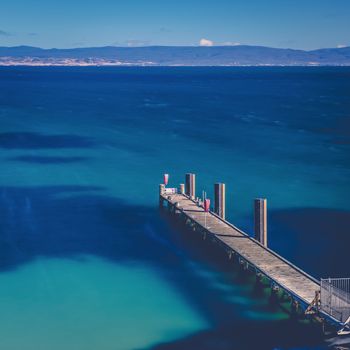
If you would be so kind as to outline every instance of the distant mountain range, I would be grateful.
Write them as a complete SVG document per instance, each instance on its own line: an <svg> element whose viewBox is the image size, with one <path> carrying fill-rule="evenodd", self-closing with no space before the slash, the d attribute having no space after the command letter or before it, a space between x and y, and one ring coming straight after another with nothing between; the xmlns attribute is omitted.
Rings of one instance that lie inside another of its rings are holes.
<svg viewBox="0 0 350 350"><path fill-rule="evenodd" d="M214 46L208 47L186 46L158 46L136 47L115 47L111 46L86 48L58 49L44 49L28 46L6 47L0 47L0 65L39 65L54 65L77 66L97 65L128 66L350 66L350 47L322 49L310 51L287 49L272 48L260 46L252 46L241 45L237 46Z"/></svg>

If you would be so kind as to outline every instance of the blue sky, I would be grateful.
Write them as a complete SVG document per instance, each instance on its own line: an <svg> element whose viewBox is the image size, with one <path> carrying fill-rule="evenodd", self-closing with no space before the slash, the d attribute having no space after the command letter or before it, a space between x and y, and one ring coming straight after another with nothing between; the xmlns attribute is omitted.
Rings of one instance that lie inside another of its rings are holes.
<svg viewBox="0 0 350 350"><path fill-rule="evenodd" d="M309 49L324 47L350 46L350 0L194 0L17 0L0 0L0 46L29 45L51 48L115 45L126 46L151 45L199 45L201 38L204 45L237 44L260 45Z"/></svg>

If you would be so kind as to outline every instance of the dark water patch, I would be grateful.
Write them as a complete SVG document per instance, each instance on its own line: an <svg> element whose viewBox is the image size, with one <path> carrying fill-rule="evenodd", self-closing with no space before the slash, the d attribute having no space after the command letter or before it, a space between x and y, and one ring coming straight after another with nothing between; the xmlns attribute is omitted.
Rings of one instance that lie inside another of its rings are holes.
<svg viewBox="0 0 350 350"><path fill-rule="evenodd" d="M0 133L0 148L9 149L47 149L70 148L91 148L97 145L94 139L77 135L65 134L57 135L53 134L49 135L40 133L32 132L7 132L5 133Z"/></svg>
<svg viewBox="0 0 350 350"><path fill-rule="evenodd" d="M237 309L223 297L223 292L213 286L194 272L188 262L191 256L195 257L199 246L181 244L182 237L168 227L159 217L158 209L143 206L131 205L119 199L106 195L102 188L91 186L48 186L44 187L0 187L0 211L2 215L0 222L0 269L4 271L14 269L39 257L46 257L79 259L85 255L94 255L117 263L150 265L165 279L184 295L191 305L211 323L218 324L238 316Z"/></svg>
<svg viewBox="0 0 350 350"><path fill-rule="evenodd" d="M88 254L101 257L117 263L126 264L148 265L167 281L214 327L213 331L197 334L185 341L183 345L189 344L200 345L209 339L218 340L217 335L227 334L225 344L235 344L243 331L239 324L246 322L246 328L253 327L264 329L271 334L279 322L271 322L267 316L266 322L255 323L254 316L249 316L249 310L269 314L269 307L262 305L254 305L253 287L246 286L247 279L242 280L235 272L236 268L221 249L202 239L190 232L172 224L169 220L160 219L158 210L152 207L133 205L105 193L103 188L92 186L44 186L42 187L0 187L0 210L2 214L0 222L0 269L4 271L14 269L39 257L81 259ZM321 341L316 333L312 333L312 341ZM230 327L237 330L230 335L226 332ZM252 318L252 326L248 324Z"/></svg>
<svg viewBox="0 0 350 350"><path fill-rule="evenodd" d="M295 208L297 209L273 210L270 211L269 216L271 222L269 236L269 244L271 248L276 250L299 266L304 268L309 272L318 277L349 277L349 267L346 261L349 255L350 237L350 211L332 209L328 208Z"/></svg>
<svg viewBox="0 0 350 350"><path fill-rule="evenodd" d="M77 254L91 254L119 259L137 259L139 255L145 259L147 255L147 250L141 250L145 239L140 224L140 215L145 212L142 207L131 208L119 199L103 195L102 188L91 186L44 186L42 187L6 187L0 188L1 199L0 203L1 211L5 214L1 223L2 243L7 246L2 255L1 264L2 268L23 263L37 256L71 256ZM133 240L141 245L133 246ZM122 233L128 231L128 235Z"/></svg>
<svg viewBox="0 0 350 350"><path fill-rule="evenodd" d="M33 132L9 132L5 133L0 133L0 148L11 150L15 150L19 149L24 150L58 149L81 148L93 148L97 146L117 149L129 152L144 154L150 154L154 152L154 148L146 144L141 142L136 138L135 139L131 138L122 139L119 135L115 137L110 141L100 142L93 138L89 137L72 134L45 134ZM69 157L23 156L12 158L12 160L37 163L65 163L86 160L82 157ZM130 129L130 134L133 134L136 130Z"/></svg>
<svg viewBox="0 0 350 350"><path fill-rule="evenodd" d="M48 156L20 156L16 157L6 159L10 161L21 162L39 164L65 164L83 162L87 161L90 159L87 157L68 157Z"/></svg>
<svg viewBox="0 0 350 350"><path fill-rule="evenodd" d="M345 138L345 137L343 138L336 138L332 139L332 141L334 144L341 145L350 145L350 137Z"/></svg>
<svg viewBox="0 0 350 350"><path fill-rule="evenodd" d="M350 120L349 115L345 112L345 108L342 114L338 112L337 118L334 119L332 125L331 123L326 127L324 126L316 128L315 127L315 131L317 131L321 133L334 135L336 137L345 137L348 139L350 136ZM348 106L346 107L349 107L349 102L347 102Z"/></svg>
<svg viewBox="0 0 350 350"><path fill-rule="evenodd" d="M49 186L45 187L0 187L0 210L3 214L0 224L0 270L11 270L30 262L37 257L46 257L79 259L86 255L93 255L107 259L113 262L131 264L152 265L155 270L178 288L207 319L211 318L203 300L213 293L208 287L191 277L191 272L187 271L182 261L184 253L172 246L169 241L169 235L159 236L156 220L159 211L147 207L130 205L119 199L104 194L101 188L86 186ZM196 292L200 285L202 298L196 298ZM160 232L170 232L163 226Z"/></svg>
<svg viewBox="0 0 350 350"><path fill-rule="evenodd" d="M206 350L259 349L263 350L299 348L305 348L310 346L315 347L320 350L327 348L319 346L319 342L315 341L319 336L320 332L320 326L313 324L296 324L292 321L288 320L276 322L277 321L263 321L265 322L253 321L248 322L241 321L222 327L195 333L181 339L171 342L156 344L146 350L198 350L196 349Z"/></svg>

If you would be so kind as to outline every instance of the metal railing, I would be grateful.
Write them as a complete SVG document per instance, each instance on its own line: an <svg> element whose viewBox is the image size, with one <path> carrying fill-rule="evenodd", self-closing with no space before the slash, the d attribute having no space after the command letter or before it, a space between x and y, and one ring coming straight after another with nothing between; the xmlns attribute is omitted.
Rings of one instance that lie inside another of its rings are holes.
<svg viewBox="0 0 350 350"><path fill-rule="evenodd" d="M162 194L165 195L173 195L178 193L178 189L176 188L168 188L164 187Z"/></svg>
<svg viewBox="0 0 350 350"><path fill-rule="evenodd" d="M349 319L350 315L350 278L329 278L327 279L321 279L321 310L327 313L341 322L345 322Z"/></svg>

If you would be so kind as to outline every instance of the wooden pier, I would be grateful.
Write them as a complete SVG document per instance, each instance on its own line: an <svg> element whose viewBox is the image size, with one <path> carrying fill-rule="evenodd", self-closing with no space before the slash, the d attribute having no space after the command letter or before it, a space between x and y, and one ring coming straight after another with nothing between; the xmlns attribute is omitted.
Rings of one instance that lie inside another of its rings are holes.
<svg viewBox="0 0 350 350"><path fill-rule="evenodd" d="M341 331L347 333L348 321L322 311L320 303L320 281L311 276L267 247L266 229L266 199L263 203L264 212L256 213L265 219L262 223L262 229L261 242L253 238L227 221L221 216L212 211L206 211L202 201L194 198L195 188L187 188L185 192L183 183L178 190L174 188L169 189L160 184L159 199L161 207L165 205L172 214L179 220L201 235L220 245L229 258L235 257L247 269L253 270L257 276L264 276L270 283L272 291L281 290L290 297L292 309L301 309L303 313L335 325ZM218 213L225 213L225 203L215 203L215 207L219 206ZM350 311L350 300L346 299L341 306ZM257 219L256 230L259 230L259 223ZM225 198L224 192L219 198ZM188 184L190 177L186 176ZM193 178L192 183L195 183Z"/></svg>

